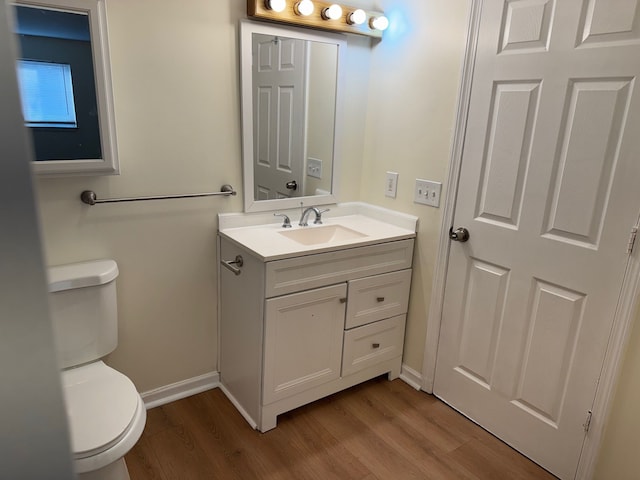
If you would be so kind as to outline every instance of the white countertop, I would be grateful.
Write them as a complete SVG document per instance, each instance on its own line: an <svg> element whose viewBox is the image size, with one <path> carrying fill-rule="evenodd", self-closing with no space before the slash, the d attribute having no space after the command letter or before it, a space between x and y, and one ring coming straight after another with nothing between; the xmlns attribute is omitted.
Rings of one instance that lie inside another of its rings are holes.
<svg viewBox="0 0 640 480"><path fill-rule="evenodd" d="M219 216L219 234L252 252L263 261L270 261L299 256L345 249L416 237L417 217L359 203L330 206L332 215L323 214L323 225L313 225L314 214L310 215L308 227L299 227L297 212L282 212L290 215L292 228L282 228L282 218L273 217L272 213L253 218L271 222L258 223L246 218L249 214L223 214ZM309 245L302 244L280 233L304 229L310 233L314 230L332 225L339 225L355 231L363 236L358 237Z"/></svg>

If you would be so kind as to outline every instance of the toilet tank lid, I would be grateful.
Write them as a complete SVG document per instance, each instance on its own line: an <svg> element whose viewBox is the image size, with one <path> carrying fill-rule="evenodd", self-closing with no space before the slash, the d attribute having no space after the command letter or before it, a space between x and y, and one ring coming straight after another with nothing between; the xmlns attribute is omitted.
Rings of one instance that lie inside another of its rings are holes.
<svg viewBox="0 0 640 480"><path fill-rule="evenodd" d="M118 276L118 267L114 260L105 259L64 265L54 266L48 268L48 274L49 292L57 292L77 288L102 285L110 282Z"/></svg>

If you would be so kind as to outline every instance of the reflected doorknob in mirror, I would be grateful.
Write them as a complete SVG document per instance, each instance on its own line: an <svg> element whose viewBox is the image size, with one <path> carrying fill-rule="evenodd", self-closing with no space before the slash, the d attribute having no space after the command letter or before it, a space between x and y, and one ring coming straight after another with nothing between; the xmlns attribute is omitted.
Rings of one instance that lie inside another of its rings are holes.
<svg viewBox="0 0 640 480"><path fill-rule="evenodd" d="M298 186L297 182L294 180L286 183L286 189L292 190L295 191L297 190Z"/></svg>

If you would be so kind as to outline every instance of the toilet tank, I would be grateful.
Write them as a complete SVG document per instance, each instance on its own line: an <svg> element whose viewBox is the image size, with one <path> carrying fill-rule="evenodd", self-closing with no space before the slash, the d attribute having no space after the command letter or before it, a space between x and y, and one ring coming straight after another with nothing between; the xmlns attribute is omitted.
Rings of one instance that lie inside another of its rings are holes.
<svg viewBox="0 0 640 480"><path fill-rule="evenodd" d="M98 260L87 262L48 267L49 302L54 334L56 340L60 367L66 368L94 361L113 351L117 345L117 317L116 278L119 274L116 262L112 260Z"/></svg>

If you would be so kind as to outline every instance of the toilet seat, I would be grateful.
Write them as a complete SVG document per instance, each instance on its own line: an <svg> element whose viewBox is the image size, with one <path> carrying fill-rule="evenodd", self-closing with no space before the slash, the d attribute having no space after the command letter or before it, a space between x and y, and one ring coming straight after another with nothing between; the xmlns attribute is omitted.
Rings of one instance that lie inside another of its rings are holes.
<svg viewBox="0 0 640 480"><path fill-rule="evenodd" d="M76 472L81 473L100 468L123 456L138 440L144 428L146 417L146 411L141 398L130 379L121 373L109 367L101 361L62 371L62 381L68 416L72 448L76 462Z"/></svg>

